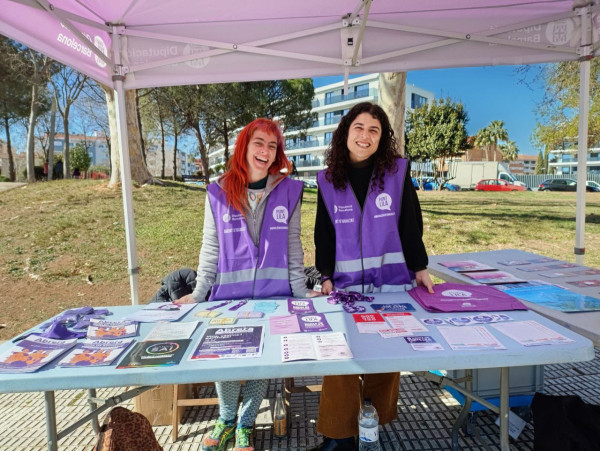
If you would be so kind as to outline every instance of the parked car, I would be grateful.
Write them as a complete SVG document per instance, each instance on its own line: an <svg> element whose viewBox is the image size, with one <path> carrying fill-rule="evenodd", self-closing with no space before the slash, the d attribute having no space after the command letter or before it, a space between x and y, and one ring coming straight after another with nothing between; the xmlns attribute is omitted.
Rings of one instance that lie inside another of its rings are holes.
<svg viewBox="0 0 600 451"><path fill-rule="evenodd" d="M318 186L316 180L306 179L302 181L304 182L303 183L304 187L309 188L315 188L315 190Z"/></svg>
<svg viewBox="0 0 600 451"><path fill-rule="evenodd" d="M438 190L439 186L438 182L435 178L431 177L413 177L412 180L414 186L416 190L420 190L422 185L422 189L427 191ZM458 185L447 182L443 182L441 190L460 191L460 187Z"/></svg>
<svg viewBox="0 0 600 451"><path fill-rule="evenodd" d="M475 188L476 191L525 191L528 189L525 186L508 183L506 180L500 179L481 179L477 184Z"/></svg>
<svg viewBox="0 0 600 451"><path fill-rule="evenodd" d="M577 184L576 180L570 179L548 179L539 184L539 191L576 191ZM596 192L600 191L600 189L590 185L586 185L586 191L591 192Z"/></svg>
<svg viewBox="0 0 600 451"><path fill-rule="evenodd" d="M597 188L599 191L600 189L600 184L594 181L587 180L586 183L587 186L591 186Z"/></svg>

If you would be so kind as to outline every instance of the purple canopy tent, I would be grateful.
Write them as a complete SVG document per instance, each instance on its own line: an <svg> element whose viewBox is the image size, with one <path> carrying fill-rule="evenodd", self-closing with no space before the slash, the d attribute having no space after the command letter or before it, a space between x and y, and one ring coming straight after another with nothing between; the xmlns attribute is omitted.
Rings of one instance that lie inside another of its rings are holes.
<svg viewBox="0 0 600 451"><path fill-rule="evenodd" d="M526 64L565 61L581 61L580 110L576 231L575 252L580 263L584 249L586 157L589 98L590 59L598 54L600 18L596 2L579 0L370 0L304 1L232 0L221 2L197 0L54 0L0 0L0 32L75 69L114 89L117 101L124 209L132 303L137 304L137 255L135 241L125 111L124 90L157 86L279 79L362 73L473 66ZM503 417L500 429L508 427ZM507 440L501 448L509 449Z"/></svg>
<svg viewBox="0 0 600 451"><path fill-rule="evenodd" d="M0 32L115 89L119 129L124 203L132 303L137 303L137 264L128 153L123 151L128 141L123 90L158 86L230 82L392 71L404 71L451 67L524 64L576 60L581 61L580 117L580 136L586 137L589 99L589 60L598 53L600 17L596 3L579 0L404 0L273 1L263 0L230 0L224 3L200 0L57 0L51 3L46 0L0 0ZM579 138L578 181L575 254L580 262L584 251L585 193L587 140Z"/></svg>

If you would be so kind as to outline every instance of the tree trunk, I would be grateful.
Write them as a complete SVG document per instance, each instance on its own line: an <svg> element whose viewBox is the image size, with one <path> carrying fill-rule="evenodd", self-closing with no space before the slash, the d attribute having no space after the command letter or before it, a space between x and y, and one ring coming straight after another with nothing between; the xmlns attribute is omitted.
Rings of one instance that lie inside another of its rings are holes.
<svg viewBox="0 0 600 451"><path fill-rule="evenodd" d="M28 127L27 140L27 182L31 183L35 182L35 176L34 165L35 159L34 148L35 126L37 119L39 83L39 70L36 63L32 86L32 92L31 107Z"/></svg>
<svg viewBox="0 0 600 451"><path fill-rule="evenodd" d="M140 185L156 182L148 170L142 154L141 145L141 138L137 121L135 99L135 91L126 91L125 98L127 123L129 139L128 146L130 161L131 176L133 181ZM109 124L111 136L111 144L115 144L119 142L119 138L117 129L116 108L116 104L114 96L114 91L110 88L102 86L106 94L109 119ZM111 175L109 187L114 187L120 183L120 175L119 145L111 146Z"/></svg>
<svg viewBox="0 0 600 451"><path fill-rule="evenodd" d="M69 107L68 104L65 108L63 120L64 134L63 164L63 169L64 179L71 179L70 166L70 146L69 121L68 117L69 111Z"/></svg>
<svg viewBox="0 0 600 451"><path fill-rule="evenodd" d="M9 179L12 183L16 181L16 175L14 159L12 151L11 141L10 134L10 129L8 116L4 116L5 128L5 132L7 140L7 148L8 160L9 168L8 166L9 174Z"/></svg>
<svg viewBox="0 0 600 451"><path fill-rule="evenodd" d="M174 137L173 158L173 176L172 180L175 181L177 180L177 152L178 138L178 134L175 130Z"/></svg>
<svg viewBox="0 0 600 451"><path fill-rule="evenodd" d="M193 127L198 141L199 151L200 149L201 158L203 169L205 180L205 182L208 186L209 180L209 165L207 151L206 147L204 143L199 124L197 122Z"/></svg>
<svg viewBox="0 0 600 451"><path fill-rule="evenodd" d="M228 130L227 121L225 118L223 126L224 150L224 161L225 165L226 165L230 157L229 150L229 143Z"/></svg>
<svg viewBox="0 0 600 451"><path fill-rule="evenodd" d="M161 137L161 178L165 179L165 167L166 163L165 152L165 137L164 122L159 107L159 118Z"/></svg>
<svg viewBox="0 0 600 451"><path fill-rule="evenodd" d="M54 157L55 128L56 114L56 97L53 97L51 109L50 128L49 142L48 157L48 171L47 180L50 181L53 179Z"/></svg>
<svg viewBox="0 0 600 451"><path fill-rule="evenodd" d="M405 156L405 147L404 143L405 133L405 106L406 102L405 98L406 76L406 72L386 72L379 75L379 104L388 115L392 129L395 135L401 155Z"/></svg>
<svg viewBox="0 0 600 451"><path fill-rule="evenodd" d="M141 145L141 150L143 157L145 163L147 164L147 156L145 146L145 142L143 136L143 132L141 116L139 106L139 97L137 89L135 92L136 112L139 130Z"/></svg>

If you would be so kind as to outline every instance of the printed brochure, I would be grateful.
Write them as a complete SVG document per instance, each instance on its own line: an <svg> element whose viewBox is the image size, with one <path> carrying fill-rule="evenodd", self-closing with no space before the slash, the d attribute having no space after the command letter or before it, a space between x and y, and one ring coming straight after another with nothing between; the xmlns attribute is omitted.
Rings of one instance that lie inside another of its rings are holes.
<svg viewBox="0 0 600 451"><path fill-rule="evenodd" d="M463 261L453 261L439 262L439 264L446 267L451 270L458 272L477 271L492 271L497 268L472 260L465 260Z"/></svg>
<svg viewBox="0 0 600 451"><path fill-rule="evenodd" d="M66 356L58 362L57 366L62 367L76 367L99 366L111 365L135 340L132 338L120 340L111 340L85 339L82 343L78 343L74 349Z"/></svg>
<svg viewBox="0 0 600 451"><path fill-rule="evenodd" d="M35 335L30 335L7 350L0 355L0 373L23 373L34 372L55 359L65 352L72 348L76 343L77 339L64 340L60 340L42 337Z"/></svg>
<svg viewBox="0 0 600 451"><path fill-rule="evenodd" d="M109 340L116 339L122 339L136 336L138 326L137 322L125 320L115 321L111 321L96 319L91 319L87 332L87 339Z"/></svg>
<svg viewBox="0 0 600 451"><path fill-rule="evenodd" d="M264 335L264 330L263 326L233 326L229 327L209 327L196 345L188 360L192 361L210 358L240 358L259 357L262 355Z"/></svg>
<svg viewBox="0 0 600 451"><path fill-rule="evenodd" d="M281 353L283 362L302 360L319 360L348 359L353 357L352 353L346 341L345 335L341 332L332 332L330 333L307 335L303 334L285 335L281 335Z"/></svg>
<svg viewBox="0 0 600 451"><path fill-rule="evenodd" d="M184 339L182 340L143 341L136 343L127 355L122 359L117 367L117 369L164 366L171 366L176 365L180 362L190 343L191 339Z"/></svg>

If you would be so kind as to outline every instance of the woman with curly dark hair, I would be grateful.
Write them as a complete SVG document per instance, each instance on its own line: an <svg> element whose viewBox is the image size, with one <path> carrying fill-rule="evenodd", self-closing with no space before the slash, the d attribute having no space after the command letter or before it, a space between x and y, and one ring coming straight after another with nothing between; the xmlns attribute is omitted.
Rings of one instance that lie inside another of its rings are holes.
<svg viewBox="0 0 600 451"><path fill-rule="evenodd" d="M386 114L378 105L365 102L356 105L344 116L334 134L326 156L327 169L318 174L319 193L314 237L316 249L316 265L322 276L322 294L328 294L335 288L365 293L375 292L403 291L422 284L433 293L433 284L427 270L428 258L422 239L423 226L420 205L411 179L409 162L400 156L394 134ZM358 432L358 414L362 401L361 397L370 398L378 411L381 425L390 422L397 417L397 404L399 385L399 372L363 375L325 376L323 380L317 429L326 438L315 450L353 450L356 446L355 436Z"/></svg>

